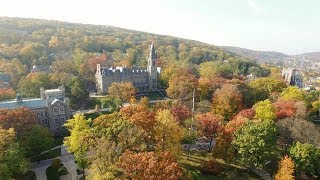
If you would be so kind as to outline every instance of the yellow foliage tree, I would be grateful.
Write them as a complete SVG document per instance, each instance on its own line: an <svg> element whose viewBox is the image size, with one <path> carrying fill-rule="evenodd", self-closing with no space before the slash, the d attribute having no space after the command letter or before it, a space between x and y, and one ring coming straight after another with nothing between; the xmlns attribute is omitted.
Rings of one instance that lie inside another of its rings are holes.
<svg viewBox="0 0 320 180"><path fill-rule="evenodd" d="M294 170L295 166L293 160L289 157L286 154L281 160L279 163L279 169L276 175L275 176L275 180L294 180Z"/></svg>
<svg viewBox="0 0 320 180"><path fill-rule="evenodd" d="M165 151L169 152L174 155L178 155L180 153L181 149L179 145L183 136L183 132L178 122L174 117L169 110L165 109L166 110L159 110L156 115L155 132L156 146L156 150L159 152L165 152Z"/></svg>

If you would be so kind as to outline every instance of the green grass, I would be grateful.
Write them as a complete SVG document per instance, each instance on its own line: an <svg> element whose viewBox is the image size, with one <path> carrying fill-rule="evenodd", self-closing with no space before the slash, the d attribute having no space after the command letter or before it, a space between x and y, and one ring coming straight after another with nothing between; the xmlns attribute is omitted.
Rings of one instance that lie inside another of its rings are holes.
<svg viewBox="0 0 320 180"><path fill-rule="evenodd" d="M187 154L183 154L179 159L179 162L182 167L184 171L184 175L189 177L190 179L201 180L213 179L214 180L231 179L235 179L252 180L259 179L256 175L252 174L249 174L247 170L243 167L232 164L227 163L220 159L215 159L223 169L223 171L218 175L213 175L203 174L201 171L201 164L206 161L210 160L210 153L202 152L190 152L192 153L188 156Z"/></svg>
<svg viewBox="0 0 320 180"><path fill-rule="evenodd" d="M144 93L147 95L141 96L136 96L136 99L139 100L144 97L145 97L145 96L149 98L149 100L154 100L163 99L164 97L158 92L151 92L147 93Z"/></svg>
<svg viewBox="0 0 320 180"><path fill-rule="evenodd" d="M58 169L56 169L51 166L47 168L46 172L47 176L47 180L60 180L60 176L62 176L68 174L68 171L64 168L62 164L61 163Z"/></svg>

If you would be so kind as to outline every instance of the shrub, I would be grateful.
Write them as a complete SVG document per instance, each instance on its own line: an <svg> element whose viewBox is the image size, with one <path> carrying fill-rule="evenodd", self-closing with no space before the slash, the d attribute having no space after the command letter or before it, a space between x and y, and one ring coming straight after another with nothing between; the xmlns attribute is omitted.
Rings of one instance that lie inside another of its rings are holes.
<svg viewBox="0 0 320 180"><path fill-rule="evenodd" d="M206 162L202 163L201 167L201 171L203 174L218 175L223 171L223 169L219 163L216 160L212 159L208 160L210 161L204 161Z"/></svg>

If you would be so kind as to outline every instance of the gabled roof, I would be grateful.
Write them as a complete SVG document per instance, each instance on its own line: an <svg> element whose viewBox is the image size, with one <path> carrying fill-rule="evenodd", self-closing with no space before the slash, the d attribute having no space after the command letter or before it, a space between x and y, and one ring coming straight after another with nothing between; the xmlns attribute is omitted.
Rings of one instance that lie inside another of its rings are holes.
<svg viewBox="0 0 320 180"><path fill-rule="evenodd" d="M38 108L42 108L47 106L46 101L45 99L38 98L36 99L24 99L24 100L20 102L14 101L16 100L10 101L4 101L0 102L0 109L13 109L25 107L32 109Z"/></svg>

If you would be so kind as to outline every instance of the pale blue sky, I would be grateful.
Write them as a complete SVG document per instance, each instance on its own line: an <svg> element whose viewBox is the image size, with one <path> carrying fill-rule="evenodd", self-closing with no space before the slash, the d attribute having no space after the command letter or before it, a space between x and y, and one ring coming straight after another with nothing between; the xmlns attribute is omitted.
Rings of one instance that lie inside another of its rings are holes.
<svg viewBox="0 0 320 180"><path fill-rule="evenodd" d="M320 0L113 0L41 0L0 0L0 16L32 17L36 18L62 20L64 21L94 24L108 25L160 34L170 35L184 38L197 40L215 45L234 46L259 50L270 50L279 51L290 54L296 54L304 52L320 51Z"/></svg>

